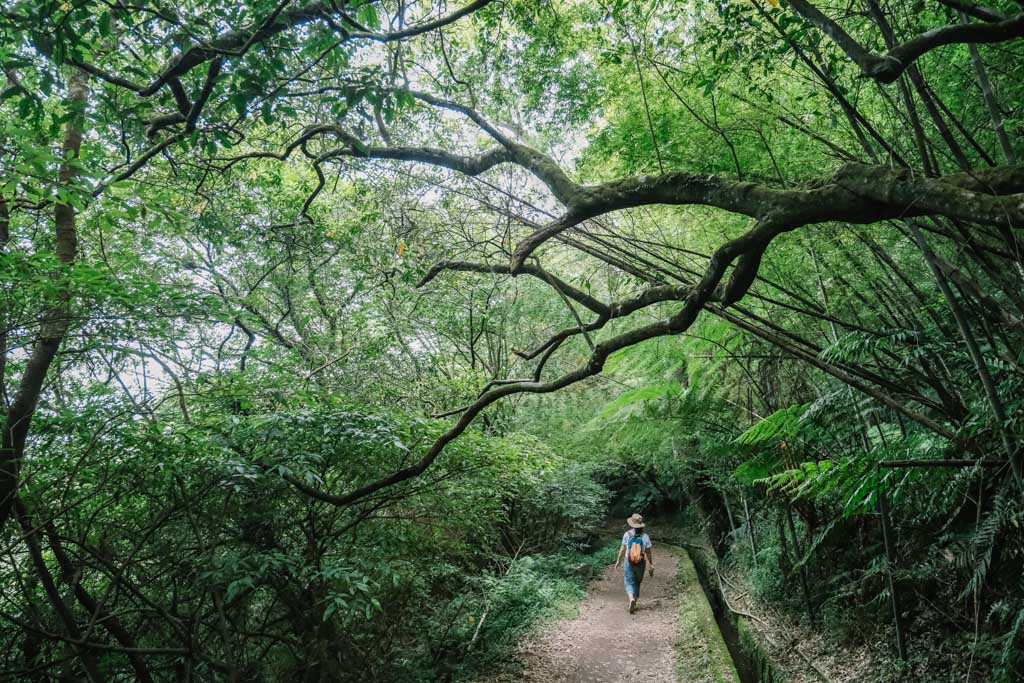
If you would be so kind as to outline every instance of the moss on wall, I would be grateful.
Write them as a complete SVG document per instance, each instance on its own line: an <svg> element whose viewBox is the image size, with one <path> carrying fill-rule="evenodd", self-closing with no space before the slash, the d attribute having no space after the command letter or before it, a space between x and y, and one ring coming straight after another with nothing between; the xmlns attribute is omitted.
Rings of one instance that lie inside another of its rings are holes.
<svg viewBox="0 0 1024 683"><path fill-rule="evenodd" d="M725 641L720 631L710 604L707 600L698 575L688 553L672 550L678 557L677 583L679 608L678 623L677 659L680 680L695 683L740 683L740 679Z"/></svg>

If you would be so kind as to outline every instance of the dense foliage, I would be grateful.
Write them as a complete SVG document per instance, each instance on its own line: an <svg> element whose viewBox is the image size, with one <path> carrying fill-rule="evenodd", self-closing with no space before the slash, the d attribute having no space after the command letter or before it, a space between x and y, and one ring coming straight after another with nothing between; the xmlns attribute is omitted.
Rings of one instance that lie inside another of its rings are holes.
<svg viewBox="0 0 1024 683"><path fill-rule="evenodd" d="M0 17L0 374L0 677L21 680L427 681L465 679L496 663L536 619L562 609L607 555L588 552L607 510L697 511L724 560L746 574L760 599L829 632L839 647L875 648L889 656L871 675L889 681L902 669L917 680L1012 681L1024 674L1023 508L1024 432L1024 168L1018 164L1024 120L1024 16L1018 2L733 0L217 1L11 0Z"/></svg>

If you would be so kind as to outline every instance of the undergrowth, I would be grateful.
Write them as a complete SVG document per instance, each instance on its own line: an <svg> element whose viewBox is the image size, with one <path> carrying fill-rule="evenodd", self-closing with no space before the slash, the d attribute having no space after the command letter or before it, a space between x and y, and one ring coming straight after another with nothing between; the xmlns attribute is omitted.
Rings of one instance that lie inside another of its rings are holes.
<svg viewBox="0 0 1024 683"><path fill-rule="evenodd" d="M586 594L587 583L614 561L618 548L616 542L594 548L575 546L564 547L552 553L518 558L510 564L504 574L489 574L473 582L473 596L468 599L469 606L451 606L464 615L454 620L450 635L453 642L471 643L464 658L451 658L456 662L450 672L453 680L470 680L484 672L515 667L508 656L523 637L548 620L574 616Z"/></svg>

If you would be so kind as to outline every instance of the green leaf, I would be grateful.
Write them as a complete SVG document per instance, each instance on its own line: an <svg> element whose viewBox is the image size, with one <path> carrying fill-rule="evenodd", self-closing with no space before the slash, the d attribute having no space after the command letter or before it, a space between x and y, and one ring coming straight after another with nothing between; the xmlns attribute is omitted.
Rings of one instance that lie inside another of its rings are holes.
<svg viewBox="0 0 1024 683"><path fill-rule="evenodd" d="M104 11L99 17L97 25L100 35L106 37L111 35L111 16L109 11Z"/></svg>
<svg viewBox="0 0 1024 683"><path fill-rule="evenodd" d="M600 414L601 419L606 419L623 409L634 404L674 395L679 392L679 385L671 383L644 386L625 392L604 407Z"/></svg>
<svg viewBox="0 0 1024 683"><path fill-rule="evenodd" d="M793 405L775 412L761 420L734 439L736 443L747 445L756 445L776 438L780 439L791 438L797 433L800 423L800 419L811 403Z"/></svg>

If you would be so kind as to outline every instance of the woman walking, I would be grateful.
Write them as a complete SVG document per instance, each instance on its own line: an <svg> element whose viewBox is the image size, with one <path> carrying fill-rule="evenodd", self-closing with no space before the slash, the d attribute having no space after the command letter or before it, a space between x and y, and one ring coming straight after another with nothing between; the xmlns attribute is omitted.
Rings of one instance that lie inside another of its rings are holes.
<svg viewBox="0 0 1024 683"><path fill-rule="evenodd" d="M623 560L624 581L628 602L628 610L631 614L635 612L640 593L640 587L646 568L652 577L654 573L654 565L652 551L652 544L649 536L645 532L645 524L642 515L635 513L626 522L631 528L625 532L615 565L616 569Z"/></svg>

